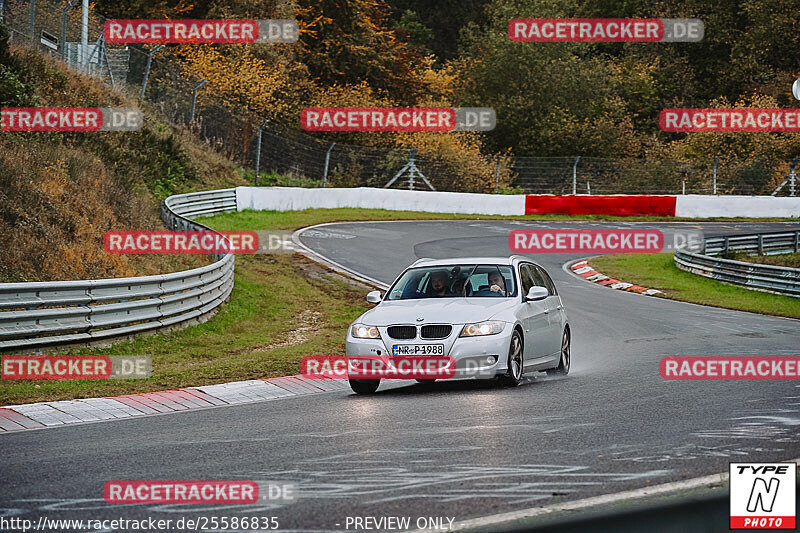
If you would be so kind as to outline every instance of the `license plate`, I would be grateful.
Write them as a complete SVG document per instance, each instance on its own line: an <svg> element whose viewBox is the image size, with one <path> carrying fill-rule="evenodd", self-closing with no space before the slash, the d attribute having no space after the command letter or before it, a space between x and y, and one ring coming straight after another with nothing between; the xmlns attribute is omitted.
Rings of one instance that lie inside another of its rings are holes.
<svg viewBox="0 0 800 533"><path fill-rule="evenodd" d="M396 356L399 355L404 356L409 355L413 356L430 355L444 355L444 344L395 344L392 348L392 354Z"/></svg>

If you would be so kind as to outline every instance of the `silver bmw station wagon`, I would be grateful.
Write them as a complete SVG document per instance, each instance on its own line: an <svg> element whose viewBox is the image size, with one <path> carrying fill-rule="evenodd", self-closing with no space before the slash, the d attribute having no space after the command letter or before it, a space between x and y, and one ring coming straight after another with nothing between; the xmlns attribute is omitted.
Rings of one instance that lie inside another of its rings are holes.
<svg viewBox="0 0 800 533"><path fill-rule="evenodd" d="M421 259L412 264L393 282L385 296L375 290L367 295L367 301L378 305L360 316L348 329L345 352L349 356L414 356L435 355L452 357L456 364L456 378L492 377L512 387L520 384L524 372L539 371L566 375L570 368L570 328L563 303L552 280L543 267L522 256L448 259ZM351 389L360 394L375 393L381 379L350 379Z"/></svg>

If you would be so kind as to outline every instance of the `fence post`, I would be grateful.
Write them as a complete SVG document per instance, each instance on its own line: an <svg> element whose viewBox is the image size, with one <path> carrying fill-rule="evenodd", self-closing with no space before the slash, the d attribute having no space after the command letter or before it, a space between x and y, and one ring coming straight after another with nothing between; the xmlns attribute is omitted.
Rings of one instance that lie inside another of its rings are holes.
<svg viewBox="0 0 800 533"><path fill-rule="evenodd" d="M61 42L62 50L61 49L62 60L67 61L67 30L68 16L69 12L78 0L71 0L62 10ZM0 0L1 4L2 0Z"/></svg>
<svg viewBox="0 0 800 533"><path fill-rule="evenodd" d="M717 174L719 159L721 158L717 157L716 158L713 166L712 183L712 194L716 195L717 193Z"/></svg>
<svg viewBox="0 0 800 533"><path fill-rule="evenodd" d="M793 159L790 163L790 173L788 177L771 193L771 196L776 196L777 194L783 187L788 182L790 182L790 192L793 197L795 193L795 182L796 176L795 169L798 159Z"/></svg>
<svg viewBox="0 0 800 533"><path fill-rule="evenodd" d="M685 189L686 187L686 180L683 180L682 183L682 195L685 195L686 193Z"/></svg>
<svg viewBox="0 0 800 533"><path fill-rule="evenodd" d="M582 156L577 156L573 166L573 175L572 190L572 194L575 195L577 194L577 166L581 157Z"/></svg>
<svg viewBox="0 0 800 533"><path fill-rule="evenodd" d="M190 117L190 123L194 123L195 115L196 103L198 90L207 83L207 80L202 80L198 85L194 87L193 91L191 108Z"/></svg>
<svg viewBox="0 0 800 533"><path fill-rule="evenodd" d="M148 54L143 80L142 87L140 93L140 98L144 99L146 88L148 81L153 57L156 52L166 45L161 44L152 49Z"/></svg>
<svg viewBox="0 0 800 533"><path fill-rule="evenodd" d="M495 189L494 187L495 192L498 190L499 186L499 179L500 159L500 155L499 153L496 157L495 172Z"/></svg>
<svg viewBox="0 0 800 533"><path fill-rule="evenodd" d="M87 57L88 51L88 34L89 12L89 0L83 0L82 5L81 39L81 64L84 69L88 70L88 63L89 61Z"/></svg>
<svg viewBox="0 0 800 533"><path fill-rule="evenodd" d="M31 42L33 45L35 37L35 15L36 13L35 0L29 0L29 31Z"/></svg>
<svg viewBox="0 0 800 533"><path fill-rule="evenodd" d="M329 147L326 153L325 160L324 168L324 172L321 185L322 189L326 187L328 172L329 168L330 154L332 150L336 143L334 141Z"/></svg>
<svg viewBox="0 0 800 533"><path fill-rule="evenodd" d="M587 190L587 194L590 195L591 195L591 193L590 182L588 181L586 182Z"/></svg>
<svg viewBox="0 0 800 533"><path fill-rule="evenodd" d="M256 155L255 170L254 185L257 186L259 177L260 169L260 163L262 140L262 134L263 130L268 124L270 122L269 119L265 119L265 121L258 127L257 148Z"/></svg>

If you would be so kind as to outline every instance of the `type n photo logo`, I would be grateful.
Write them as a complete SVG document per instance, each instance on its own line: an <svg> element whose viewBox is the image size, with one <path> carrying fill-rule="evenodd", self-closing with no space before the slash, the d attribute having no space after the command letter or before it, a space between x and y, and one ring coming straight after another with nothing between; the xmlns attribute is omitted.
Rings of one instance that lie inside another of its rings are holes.
<svg viewBox="0 0 800 533"><path fill-rule="evenodd" d="M796 529L796 479L797 465L793 463L730 463L730 529Z"/></svg>

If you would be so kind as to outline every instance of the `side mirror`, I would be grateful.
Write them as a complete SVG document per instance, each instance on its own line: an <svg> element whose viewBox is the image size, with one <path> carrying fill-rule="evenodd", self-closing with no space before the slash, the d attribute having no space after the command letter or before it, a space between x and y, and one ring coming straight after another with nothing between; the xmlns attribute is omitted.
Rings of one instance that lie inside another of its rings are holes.
<svg viewBox="0 0 800 533"><path fill-rule="evenodd" d="M538 286L534 286L529 289L528 293L525 298L526 301L539 301L544 299L549 296L549 290L545 287Z"/></svg>
<svg viewBox="0 0 800 533"><path fill-rule="evenodd" d="M381 302L382 298L381 292L376 290L368 293L366 297L367 302L376 304Z"/></svg>

